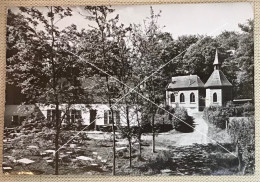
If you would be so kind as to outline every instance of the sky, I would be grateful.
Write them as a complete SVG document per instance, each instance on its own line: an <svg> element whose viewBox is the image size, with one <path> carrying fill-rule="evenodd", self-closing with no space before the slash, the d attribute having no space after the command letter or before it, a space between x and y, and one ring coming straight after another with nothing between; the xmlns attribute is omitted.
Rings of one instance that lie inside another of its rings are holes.
<svg viewBox="0 0 260 182"><path fill-rule="evenodd" d="M163 31L171 33L174 38L182 35L199 34L206 35L215 36L219 34L225 30L232 31L240 31L238 24L241 23L245 23L249 19L253 19L253 5L250 3L214 3L206 4L174 4L154 5L152 6L156 14L161 10L161 16L158 21L159 25L163 27L164 25ZM150 15L150 5L139 5L131 6L112 6L115 10L114 15L119 14L120 23L127 25L131 23L142 24L144 19ZM90 22L84 18L81 14L86 14L82 7L72 7L73 11L73 16L62 20L55 25L63 28L72 24L72 23L76 25L80 29L84 28L87 29ZM12 10L17 12L17 8L13 7ZM44 7L40 9L44 12L46 8Z"/></svg>

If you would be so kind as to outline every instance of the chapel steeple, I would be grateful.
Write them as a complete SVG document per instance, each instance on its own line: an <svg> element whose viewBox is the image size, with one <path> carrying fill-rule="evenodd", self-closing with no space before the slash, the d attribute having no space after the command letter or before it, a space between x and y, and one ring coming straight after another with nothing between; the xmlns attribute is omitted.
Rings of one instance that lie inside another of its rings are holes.
<svg viewBox="0 0 260 182"><path fill-rule="evenodd" d="M206 89L206 107L209 107L210 105L225 106L225 105L227 102L232 100L232 85L228 80L224 74L220 69L221 63L219 59L218 58L218 51L216 50L215 58L213 63L214 67L214 71L213 72L207 81L204 86Z"/></svg>
<svg viewBox="0 0 260 182"><path fill-rule="evenodd" d="M221 64L218 58L218 52L216 48L216 50L215 57L213 65L214 65L214 70L220 70L220 66Z"/></svg>

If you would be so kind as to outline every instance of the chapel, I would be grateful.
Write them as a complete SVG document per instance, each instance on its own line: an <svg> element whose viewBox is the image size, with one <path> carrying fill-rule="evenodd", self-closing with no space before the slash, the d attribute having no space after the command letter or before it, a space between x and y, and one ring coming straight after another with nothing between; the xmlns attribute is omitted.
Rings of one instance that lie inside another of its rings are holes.
<svg viewBox="0 0 260 182"><path fill-rule="evenodd" d="M215 58L213 64L214 70L209 78L205 84L201 80L199 76L195 75L180 76L172 77L171 82L167 85L166 90L166 105L173 107L183 107L189 110L198 111L203 111L204 107L208 107L212 105L215 106L224 106L227 102L232 100L232 84L228 80L224 74L220 69L221 63L218 57L218 51L216 50Z"/></svg>

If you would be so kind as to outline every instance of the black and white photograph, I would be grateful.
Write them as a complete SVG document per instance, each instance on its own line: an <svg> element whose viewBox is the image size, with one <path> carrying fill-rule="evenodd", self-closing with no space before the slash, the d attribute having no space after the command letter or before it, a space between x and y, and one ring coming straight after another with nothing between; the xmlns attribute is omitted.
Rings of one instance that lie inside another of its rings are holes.
<svg viewBox="0 0 260 182"><path fill-rule="evenodd" d="M253 5L249 3L201 3L196 4L179 4L104 6L20 6L8 7L6 25L6 78L2 170L5 175L57 175L158 176L253 175L255 171L255 138L254 49L254 18Z"/></svg>

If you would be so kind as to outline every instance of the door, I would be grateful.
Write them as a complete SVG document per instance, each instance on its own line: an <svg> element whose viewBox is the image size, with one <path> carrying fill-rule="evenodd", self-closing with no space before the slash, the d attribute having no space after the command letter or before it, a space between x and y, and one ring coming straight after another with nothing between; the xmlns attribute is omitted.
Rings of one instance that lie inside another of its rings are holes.
<svg viewBox="0 0 260 182"><path fill-rule="evenodd" d="M89 128L90 130L94 130L96 125L96 121L94 120L96 120L96 116L97 112L96 110L90 110L90 124Z"/></svg>

